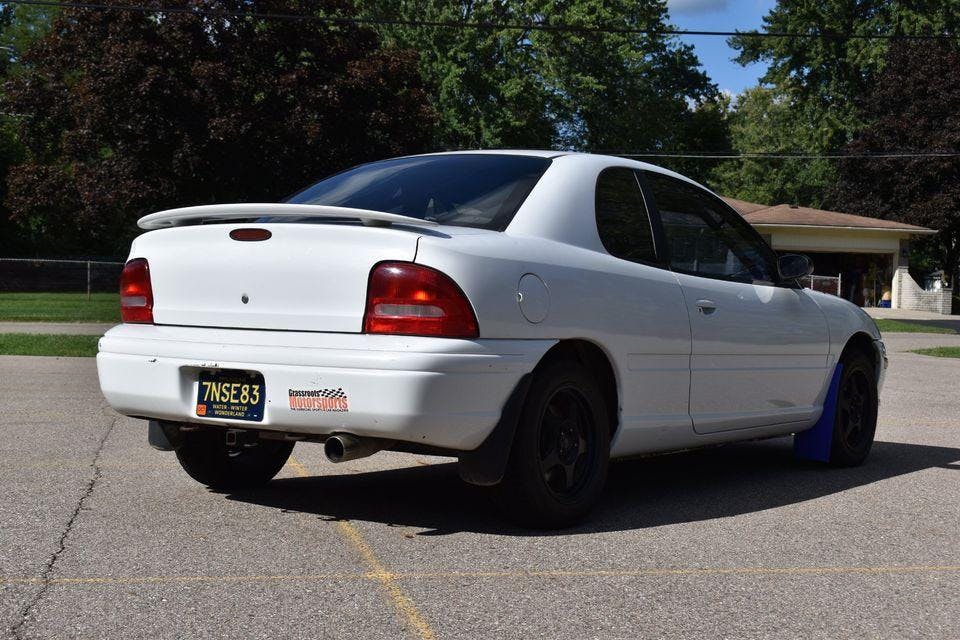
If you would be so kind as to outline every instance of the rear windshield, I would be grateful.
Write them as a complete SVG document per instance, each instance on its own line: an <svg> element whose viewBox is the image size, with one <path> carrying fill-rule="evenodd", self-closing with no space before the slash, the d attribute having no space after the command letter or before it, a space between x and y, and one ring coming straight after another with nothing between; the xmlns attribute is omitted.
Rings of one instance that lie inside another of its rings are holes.
<svg viewBox="0 0 960 640"><path fill-rule="evenodd" d="M502 231L507 226L522 203L550 164L550 159L526 156L487 154L453 154L447 155L400 158L362 165L329 177L288 198L287 203L339 206L398 214L437 222L443 224L481 228Z"/></svg>

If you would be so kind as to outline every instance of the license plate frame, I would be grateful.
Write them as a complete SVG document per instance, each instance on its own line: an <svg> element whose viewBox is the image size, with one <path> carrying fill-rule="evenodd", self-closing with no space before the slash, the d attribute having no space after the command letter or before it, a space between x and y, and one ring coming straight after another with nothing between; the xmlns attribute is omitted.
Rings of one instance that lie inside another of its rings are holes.
<svg viewBox="0 0 960 640"><path fill-rule="evenodd" d="M202 370L198 372L198 379L195 412L198 417L259 422L263 421L266 393L264 377L261 372L224 369L226 370Z"/></svg>

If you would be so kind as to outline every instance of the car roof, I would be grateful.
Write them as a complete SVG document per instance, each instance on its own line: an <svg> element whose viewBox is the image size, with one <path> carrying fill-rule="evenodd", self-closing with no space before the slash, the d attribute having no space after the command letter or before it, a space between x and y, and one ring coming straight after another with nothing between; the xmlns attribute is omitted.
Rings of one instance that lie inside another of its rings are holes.
<svg viewBox="0 0 960 640"><path fill-rule="evenodd" d="M594 160L598 159L607 161L612 165L628 166L662 173L703 187L689 178L663 167L621 156L574 151L554 150L510 149L484 149L480 150L457 150L413 155L404 157L422 157L452 155L506 155L536 157L551 159L562 157L573 160L578 157L587 158Z"/></svg>
<svg viewBox="0 0 960 640"><path fill-rule="evenodd" d="M509 234L542 238L592 250L604 250L597 232L594 216L583 214L594 210L595 202L596 180L600 173L610 168L644 171L669 176L702 189L709 190L686 177L664 168L620 156L562 151L539 151L509 150L511 154L550 158L551 165L532 189L505 231ZM495 149L483 153L505 153Z"/></svg>
<svg viewBox="0 0 960 640"><path fill-rule="evenodd" d="M571 152L552 150L535 150L513 149L483 149L481 150L457 150L420 154L415 154L407 157L436 156L451 155L509 155L548 158L553 158L565 155L570 155Z"/></svg>

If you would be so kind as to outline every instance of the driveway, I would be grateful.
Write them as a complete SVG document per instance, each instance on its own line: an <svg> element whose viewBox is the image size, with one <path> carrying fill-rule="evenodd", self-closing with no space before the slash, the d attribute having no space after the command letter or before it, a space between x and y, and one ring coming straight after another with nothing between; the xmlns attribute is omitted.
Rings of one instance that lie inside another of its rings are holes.
<svg viewBox="0 0 960 640"><path fill-rule="evenodd" d="M145 423L115 415L100 397L93 359L0 357L0 431L4 436L0 459L0 629L10 638L117 637L531 638L748 637L762 638L960 637L960 396L960 361L905 353L920 341L943 345L960 336L889 335L891 362L875 448L867 465L838 471L792 460L789 438L616 463L603 503L588 524L548 535L512 528L498 520L483 490L461 484L450 460L388 453L336 466L326 463L318 445L299 445L281 476L262 491L214 494L187 478L171 455L147 447Z"/></svg>

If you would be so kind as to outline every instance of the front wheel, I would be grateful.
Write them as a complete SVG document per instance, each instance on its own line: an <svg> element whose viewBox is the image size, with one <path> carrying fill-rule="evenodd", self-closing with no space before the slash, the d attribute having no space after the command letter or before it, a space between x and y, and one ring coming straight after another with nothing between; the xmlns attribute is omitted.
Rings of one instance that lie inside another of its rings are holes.
<svg viewBox="0 0 960 640"><path fill-rule="evenodd" d="M509 516L521 525L539 528L557 528L571 525L586 515L598 500L607 476L610 442L608 410L594 378L584 366L574 360L559 360L548 364L536 372L526 398L504 478L497 489L499 501Z"/></svg>
<svg viewBox="0 0 960 640"><path fill-rule="evenodd" d="M291 454L294 442L258 439L238 442L236 446L228 446L223 432L211 428L183 433L183 441L176 451L177 458L183 468L193 479L215 490L251 489L266 484L279 472Z"/></svg>
<svg viewBox="0 0 960 640"><path fill-rule="evenodd" d="M874 365L864 353L851 353L841 360L843 367L839 383L830 458L830 464L834 466L857 466L865 460L871 449L876 429L878 409L878 398L877 381Z"/></svg>

